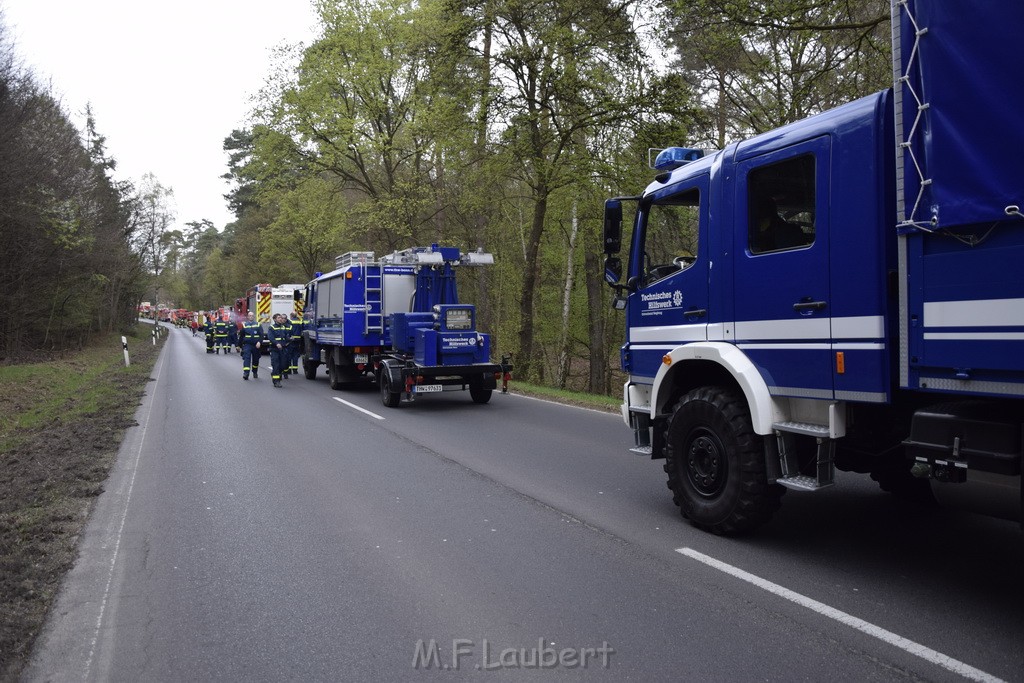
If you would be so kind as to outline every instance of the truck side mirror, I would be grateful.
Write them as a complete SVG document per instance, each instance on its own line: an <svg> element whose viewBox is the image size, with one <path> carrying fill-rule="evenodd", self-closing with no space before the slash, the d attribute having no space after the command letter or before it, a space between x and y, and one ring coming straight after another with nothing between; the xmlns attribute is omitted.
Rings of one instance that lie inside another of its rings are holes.
<svg viewBox="0 0 1024 683"><path fill-rule="evenodd" d="M621 248L622 224L622 204L620 200L614 199L609 199L605 201L604 223L604 253L610 256L618 253Z"/></svg>
<svg viewBox="0 0 1024 683"><path fill-rule="evenodd" d="M610 255L606 257L604 265L604 277L607 283L613 285L620 281L622 274L622 262L618 257Z"/></svg>
<svg viewBox="0 0 1024 683"><path fill-rule="evenodd" d="M294 301L302 301L304 298L304 290L300 289L294 289L293 292L293 297Z"/></svg>

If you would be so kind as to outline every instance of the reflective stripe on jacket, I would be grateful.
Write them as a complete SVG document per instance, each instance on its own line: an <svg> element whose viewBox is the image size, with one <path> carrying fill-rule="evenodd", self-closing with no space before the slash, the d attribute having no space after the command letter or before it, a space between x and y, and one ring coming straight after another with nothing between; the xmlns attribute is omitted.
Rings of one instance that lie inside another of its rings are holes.
<svg viewBox="0 0 1024 683"><path fill-rule="evenodd" d="M281 344L284 346L288 344L290 340L290 327L287 323L280 325L273 325L269 327L268 334L269 341L272 345Z"/></svg>
<svg viewBox="0 0 1024 683"><path fill-rule="evenodd" d="M262 326L256 322L245 322L240 331L239 344L245 344L254 345L258 342L262 341L263 335Z"/></svg>

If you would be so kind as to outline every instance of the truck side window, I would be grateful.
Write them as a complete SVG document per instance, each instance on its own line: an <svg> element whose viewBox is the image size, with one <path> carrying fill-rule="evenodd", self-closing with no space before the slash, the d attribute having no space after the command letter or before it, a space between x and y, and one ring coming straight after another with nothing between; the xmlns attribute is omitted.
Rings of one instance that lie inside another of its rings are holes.
<svg viewBox="0 0 1024 683"><path fill-rule="evenodd" d="M753 254L807 247L813 244L815 235L815 158L807 154L752 170L748 177L748 206L749 250Z"/></svg>
<svg viewBox="0 0 1024 683"><path fill-rule="evenodd" d="M643 269L643 286L686 269L696 261L699 221L699 190L693 189L683 193L664 198L651 205L648 215L645 237Z"/></svg>

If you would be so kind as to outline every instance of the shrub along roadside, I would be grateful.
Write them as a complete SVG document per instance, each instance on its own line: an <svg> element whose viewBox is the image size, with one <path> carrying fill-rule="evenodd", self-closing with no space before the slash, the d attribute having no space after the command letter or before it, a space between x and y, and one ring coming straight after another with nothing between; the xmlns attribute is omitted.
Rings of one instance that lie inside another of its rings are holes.
<svg viewBox="0 0 1024 683"><path fill-rule="evenodd" d="M94 500L101 492L127 427L134 425L134 417L165 335L153 346L150 326L140 324L128 339L131 366L125 367L120 336L105 336L77 354L44 363L0 366L0 576L0 680L15 680L23 667L64 576L77 558L77 544Z"/></svg>

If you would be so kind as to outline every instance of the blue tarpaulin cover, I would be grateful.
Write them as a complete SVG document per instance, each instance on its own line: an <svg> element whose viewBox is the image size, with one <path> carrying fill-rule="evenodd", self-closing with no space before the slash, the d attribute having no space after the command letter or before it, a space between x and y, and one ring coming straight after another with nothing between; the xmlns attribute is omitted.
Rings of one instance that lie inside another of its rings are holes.
<svg viewBox="0 0 1024 683"><path fill-rule="evenodd" d="M1011 204L1024 208L1024 86L1024 45L1021 38L1024 27L1024 0L913 0L900 13L900 54L909 85L928 106L911 144L924 178L931 179L913 216L909 215L918 200L920 181L912 160L905 156L907 218L940 229L1006 219L1005 208ZM902 87L904 137L908 136L917 114L917 104L906 87ZM918 40L918 54L913 54L916 30L927 29Z"/></svg>

